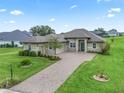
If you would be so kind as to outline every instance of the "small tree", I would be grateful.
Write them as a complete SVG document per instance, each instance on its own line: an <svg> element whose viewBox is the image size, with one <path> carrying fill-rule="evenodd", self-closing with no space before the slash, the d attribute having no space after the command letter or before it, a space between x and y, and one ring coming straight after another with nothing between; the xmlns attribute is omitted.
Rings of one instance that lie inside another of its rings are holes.
<svg viewBox="0 0 124 93"><path fill-rule="evenodd" d="M13 67L11 63L10 66L10 80L13 80Z"/></svg>
<svg viewBox="0 0 124 93"><path fill-rule="evenodd" d="M56 52L57 48L61 48L62 46L62 45L59 41L57 37L53 36L52 35L49 39L49 47L53 48L54 52L55 50L55 54L56 56Z"/></svg>
<svg viewBox="0 0 124 93"><path fill-rule="evenodd" d="M14 41L11 41L11 47L15 47Z"/></svg>
<svg viewBox="0 0 124 93"><path fill-rule="evenodd" d="M111 42L114 42L114 38L111 38Z"/></svg>
<svg viewBox="0 0 124 93"><path fill-rule="evenodd" d="M110 48L110 44L107 42L102 46L101 53L102 54L108 54L108 52Z"/></svg>

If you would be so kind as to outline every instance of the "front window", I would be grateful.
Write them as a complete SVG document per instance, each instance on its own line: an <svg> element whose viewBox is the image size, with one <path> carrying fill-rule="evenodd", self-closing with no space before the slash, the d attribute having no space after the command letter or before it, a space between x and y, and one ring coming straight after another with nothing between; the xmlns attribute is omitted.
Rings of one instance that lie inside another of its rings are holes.
<svg viewBox="0 0 124 93"><path fill-rule="evenodd" d="M52 49L51 45L50 47L49 45L49 49Z"/></svg>
<svg viewBox="0 0 124 93"><path fill-rule="evenodd" d="M28 48L29 52L31 49L31 45L28 45L29 50Z"/></svg>
<svg viewBox="0 0 124 93"><path fill-rule="evenodd" d="M93 48L96 48L96 43L93 43Z"/></svg>
<svg viewBox="0 0 124 93"><path fill-rule="evenodd" d="M76 46L75 43L70 43L70 47L73 48Z"/></svg>

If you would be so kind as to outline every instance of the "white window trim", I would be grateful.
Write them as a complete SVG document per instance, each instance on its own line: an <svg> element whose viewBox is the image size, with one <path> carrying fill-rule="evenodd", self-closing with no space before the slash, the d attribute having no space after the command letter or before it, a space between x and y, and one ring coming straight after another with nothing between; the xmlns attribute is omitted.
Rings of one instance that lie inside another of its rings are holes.
<svg viewBox="0 0 124 93"><path fill-rule="evenodd" d="M97 44L95 43L93 43L93 48L95 49L97 46ZM94 45L95 44L95 48Z"/></svg>

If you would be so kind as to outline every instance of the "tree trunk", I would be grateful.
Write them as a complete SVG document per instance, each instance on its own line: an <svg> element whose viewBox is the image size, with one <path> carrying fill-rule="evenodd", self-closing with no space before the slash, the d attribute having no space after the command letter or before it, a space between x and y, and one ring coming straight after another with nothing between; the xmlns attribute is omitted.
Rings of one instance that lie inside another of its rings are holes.
<svg viewBox="0 0 124 93"><path fill-rule="evenodd" d="M55 53L56 56L56 49L54 49Z"/></svg>

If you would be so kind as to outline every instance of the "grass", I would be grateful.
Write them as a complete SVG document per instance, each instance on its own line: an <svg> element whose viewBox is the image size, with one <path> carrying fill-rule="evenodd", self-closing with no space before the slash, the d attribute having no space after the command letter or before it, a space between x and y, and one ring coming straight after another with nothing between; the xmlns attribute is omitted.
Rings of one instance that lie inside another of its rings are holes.
<svg viewBox="0 0 124 93"><path fill-rule="evenodd" d="M0 82L2 82L7 79L10 78L10 64L12 64L14 73L14 79L19 79L17 80L22 81L26 79L36 73L47 67L52 64L56 62L52 61L51 61L45 58L37 57L22 57L17 55L19 54L17 54L20 49L16 48L0 48ZM32 64L32 66L28 68L22 68L18 66L21 61L25 59L27 59L31 60Z"/></svg>
<svg viewBox="0 0 124 93"><path fill-rule="evenodd" d="M0 48L0 54L7 53L17 52L21 49L19 48Z"/></svg>
<svg viewBox="0 0 124 93"><path fill-rule="evenodd" d="M124 93L124 37L118 37L114 38L113 44L111 41L111 44L110 55L101 55L99 54L91 61L81 65L80 66L70 77L56 92L57 93ZM105 83L97 81L92 78L94 74L100 73L101 72L102 72L108 76L110 80L109 81ZM110 43L111 39L111 38L109 38L108 40Z"/></svg>

